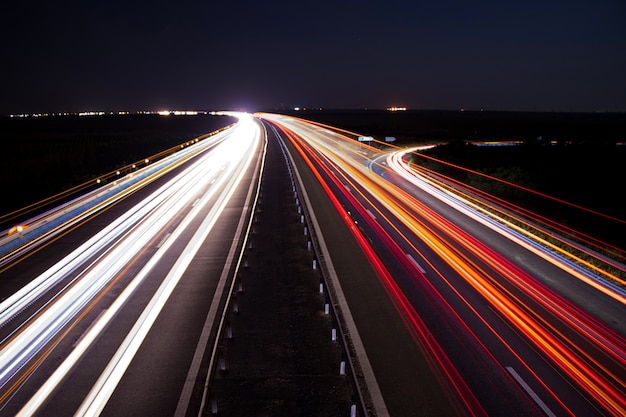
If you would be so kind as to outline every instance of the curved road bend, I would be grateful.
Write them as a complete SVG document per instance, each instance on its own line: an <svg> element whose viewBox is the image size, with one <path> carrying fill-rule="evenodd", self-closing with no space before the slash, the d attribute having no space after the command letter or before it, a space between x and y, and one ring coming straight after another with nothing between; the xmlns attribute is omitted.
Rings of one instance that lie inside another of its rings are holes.
<svg viewBox="0 0 626 417"><path fill-rule="evenodd" d="M457 372L470 391L456 390L473 401L454 408L457 412L478 415L604 415L595 401L607 400L603 407L618 409L624 405L619 393L624 367L623 348L624 338L585 316L544 303L553 296L533 282L532 278L497 256L488 259L483 256L489 249L476 250L481 244L476 239L473 247L463 247L451 238L451 229L443 229L440 221L433 222L434 215L422 216L420 211L410 206L404 207L400 191L378 200L386 192L385 187L372 194L373 184L365 177L358 181L359 170L336 161L347 156L355 161L352 166L368 166L363 148L352 140L339 140L332 134L311 124L268 116L286 129L284 133L305 149L306 157L320 160L313 163L323 174L323 182L330 184L331 189L384 261L386 266L419 318L424 319L454 365L447 368ZM367 333L378 324L380 303L364 302L369 288L376 288L379 296L383 293L374 280L367 280L348 268L340 276L341 284L381 389L391 415L416 415L427 409L432 398L417 399L423 391L420 382L440 386L447 393L445 379L408 366L411 355L397 350L395 342L402 347L402 340L399 336L390 341L374 337L368 340ZM418 238L406 238L414 233L414 224L395 221L390 209L413 213L438 234L439 246L427 246ZM518 306L509 305L501 311L484 300L485 296L510 298ZM334 263L348 242L338 236L329 240ZM598 340L577 334L577 321L583 325L579 329L595 331L611 345L606 349ZM382 324L403 326L391 310ZM572 355L587 358L579 363L562 356L573 349L581 349ZM506 273L528 281L527 286L509 283ZM333 216L332 211L321 208L315 212L325 221ZM471 286L467 276L469 270L481 271ZM442 255L467 266L462 269L441 259ZM333 232L340 229L341 220L322 230ZM521 317L530 327L519 330L515 321ZM615 386L604 388L592 387L605 379ZM581 392L575 385L590 383L588 393ZM585 379L589 377L599 379L574 382L579 371ZM322 191L312 200L314 204L323 199L326 192ZM413 204L428 197L419 192ZM623 318L623 307L612 312ZM470 220L465 219L459 223L463 229ZM476 236L492 233L482 229ZM545 272L554 268L550 265L543 265ZM313 178L307 190L316 183ZM482 276L488 277L491 282L483 281ZM546 335L536 336L547 329ZM610 301L605 308L612 309ZM408 344L419 342L418 338ZM440 394L437 398L445 402Z"/></svg>
<svg viewBox="0 0 626 417"><path fill-rule="evenodd" d="M378 416L462 415L451 392L433 371L427 359L416 344L413 337L398 314L394 305L360 246L356 242L344 219L346 212L340 213L331 203L326 192L307 164L283 132L282 137L287 146L307 192L311 207L319 224L318 234L322 234L333 267L339 282L334 282L336 292L340 292L347 303L339 306L345 316L349 316L346 327L353 341L357 339L356 356L363 367L371 366L373 373L363 372Z"/></svg>

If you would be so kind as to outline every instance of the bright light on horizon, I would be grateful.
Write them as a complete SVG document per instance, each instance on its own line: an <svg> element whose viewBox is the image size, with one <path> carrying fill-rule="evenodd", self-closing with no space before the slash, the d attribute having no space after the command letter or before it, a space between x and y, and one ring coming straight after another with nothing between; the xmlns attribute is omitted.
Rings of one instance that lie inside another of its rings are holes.
<svg viewBox="0 0 626 417"><path fill-rule="evenodd" d="M164 116L175 115L190 116L204 114L215 114L215 111L197 110L159 110L161 111L145 110L132 111L124 110L117 111L91 111L69 112L36 113L16 113L5 115L10 118L34 118L51 117L74 116L92 116L115 115L122 115L143 114L145 115L156 114Z"/></svg>

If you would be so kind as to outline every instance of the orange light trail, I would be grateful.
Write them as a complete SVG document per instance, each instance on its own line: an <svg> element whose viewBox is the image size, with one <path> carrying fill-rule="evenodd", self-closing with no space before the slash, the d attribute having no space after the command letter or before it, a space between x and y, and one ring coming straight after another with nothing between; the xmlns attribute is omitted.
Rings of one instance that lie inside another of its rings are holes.
<svg viewBox="0 0 626 417"><path fill-rule="evenodd" d="M458 194L477 205L484 205L479 199L473 196L478 196L482 199L494 204L488 209L497 213L502 217L511 217L510 213L498 208L500 207L512 211L560 233L577 240L582 240L586 246L601 250L618 259L626 259L626 253L621 249L611 244L562 224L523 207L516 205L452 178L443 175L425 167L408 162L404 165L407 171L433 180L432 185L451 193ZM610 259L603 259L603 261L612 267L626 272L625 266ZM562 244L570 244L558 235L551 234L551 238L558 240ZM597 256L584 247L576 248L589 256ZM533 225L516 217L516 220L533 230ZM410 151L399 153L398 161L407 153L416 154ZM460 192L467 189L467 192Z"/></svg>
<svg viewBox="0 0 626 417"><path fill-rule="evenodd" d="M424 233L428 238L427 243L462 276L502 314L543 352L549 357L567 374L581 385L587 393L615 415L622 415L626 410L626 403L623 396L624 382L620 377L601 368L597 371L596 363L583 362L575 352L584 352L583 348L577 347L573 341L562 342L551 334L535 319L522 308L514 303L494 285L488 274L462 256L452 247L443 243L437 236L448 235L452 241L459 243L504 275L508 280L516 285L522 276L529 282L533 281L534 287L520 287L527 295L556 313L554 306L565 301L544 287L540 287L530 276L517 269L513 270L509 262L505 265L500 255L496 256L493 251L467 235L462 236L458 230L438 215L398 189L390 192L381 187L378 192L387 192L390 198L398 198L401 194L406 201L406 208L398 218L416 220L410 211L419 212L422 217L428 217L436 223L444 233ZM584 332L591 342L618 365L623 365L626 352L623 339L601 323L580 311L576 311L577 317L584 324L575 324L576 329ZM566 318L565 309L573 309L569 303L557 313L562 320ZM552 305L547 305L539 295L552 299ZM573 319L567 318L568 325L574 325Z"/></svg>
<svg viewBox="0 0 626 417"><path fill-rule="evenodd" d="M626 298L622 293L618 292L596 279L591 278L588 274L584 274L570 265L563 262L555 257L543 248L538 248L516 237L512 234L506 232L506 229L498 227L491 227L495 230L498 230L514 241L537 255L561 268L585 283L609 296L622 304L626 304ZM595 267L591 268L589 263L558 247L544 240L540 240L541 244L574 260L579 264L590 266L590 268L608 278L612 281L626 285L626 282L619 277L606 270L599 270ZM434 184L414 171L410 170L405 173L417 177L436 187L436 184ZM509 227L525 235L525 231L514 225L507 223ZM456 207L461 207L457 204Z"/></svg>
<svg viewBox="0 0 626 417"><path fill-rule="evenodd" d="M319 181L335 207L342 214L342 218L376 272L395 305L419 346L425 347L424 352L436 375L443 371L456 393L455 397L462 401L465 407L465 411L470 412L474 416L486 416L487 414L441 347L436 341L425 324L401 290L378 256L368 243L366 239L352 221L309 157L316 158L314 154L306 153L299 143L297 136L280 125L276 125L291 142Z"/></svg>
<svg viewBox="0 0 626 417"><path fill-rule="evenodd" d="M420 153L419 156L436 162L480 176L485 178L505 184L510 186L542 197L592 214L609 219L610 220L621 223L626 224L626 220L622 219L600 212L588 208L565 200L560 199L550 195L534 190L530 188L483 173L445 161L428 156Z"/></svg>
<svg viewBox="0 0 626 417"><path fill-rule="evenodd" d="M376 175L372 175L323 144L314 145L324 156L324 162L308 146L308 140L277 124L313 171L356 238L402 313L422 338L428 330L419 318L387 269L342 207L312 161L325 170L327 175L350 202L364 214L368 211L345 190L345 185L326 166L333 165L354 188L359 184L447 263L515 329L609 414L617 416L626 415L625 385L623 372L626 355L626 345L623 337L540 283L492 249L460 229L398 187ZM455 367L441 358L438 345L428 347L434 350L439 362L463 399L470 392L466 385L459 385L458 375L448 373ZM595 353L601 354L599 360L587 350L592 345ZM370 202L371 206L381 215L376 203ZM433 225L428 227L417 215ZM411 242L411 236L402 236L407 242ZM623 303L623 299L618 295L616 299ZM372 224L367 215L362 217ZM603 286L589 282L595 287ZM384 235L378 227L377 233ZM564 404L555 398L567 410Z"/></svg>

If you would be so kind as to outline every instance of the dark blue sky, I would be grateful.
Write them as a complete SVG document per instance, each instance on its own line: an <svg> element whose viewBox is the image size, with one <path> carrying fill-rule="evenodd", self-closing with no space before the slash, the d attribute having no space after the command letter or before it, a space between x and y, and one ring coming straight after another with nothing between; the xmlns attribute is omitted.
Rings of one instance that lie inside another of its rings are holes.
<svg viewBox="0 0 626 417"><path fill-rule="evenodd" d="M557 111L626 111L626 0L463 1L292 1L189 1L163 3L158 1L52 2L13 2L0 13L1 48L0 113L45 112L97 110L220 109L268 109L298 106L333 108L383 108L394 104L416 109L459 109Z"/></svg>

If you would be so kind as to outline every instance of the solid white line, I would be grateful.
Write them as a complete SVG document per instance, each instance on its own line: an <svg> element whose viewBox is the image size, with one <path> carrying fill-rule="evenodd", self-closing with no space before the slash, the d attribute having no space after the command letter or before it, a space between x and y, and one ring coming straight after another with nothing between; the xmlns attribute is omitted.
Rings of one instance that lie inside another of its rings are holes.
<svg viewBox="0 0 626 417"><path fill-rule="evenodd" d="M92 322L89 326L76 341L72 346L72 348L76 348L78 344L82 342L82 341L91 330L96 324L104 313L105 313L107 309L103 309L98 315Z"/></svg>
<svg viewBox="0 0 626 417"><path fill-rule="evenodd" d="M516 380L528 394L546 414L547 416L552 417L556 417L554 413L550 409L539 397L534 391L512 367L508 366L506 368L509 372Z"/></svg>
<svg viewBox="0 0 626 417"><path fill-rule="evenodd" d="M157 246L157 249L161 247L168 238L170 237L171 233L167 233L159 243Z"/></svg>

